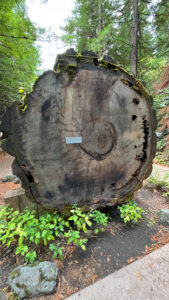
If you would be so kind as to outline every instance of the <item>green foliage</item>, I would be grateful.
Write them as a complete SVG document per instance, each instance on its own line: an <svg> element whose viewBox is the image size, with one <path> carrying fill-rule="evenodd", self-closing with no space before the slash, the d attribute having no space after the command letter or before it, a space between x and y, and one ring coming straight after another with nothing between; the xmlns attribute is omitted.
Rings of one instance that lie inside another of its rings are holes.
<svg viewBox="0 0 169 300"><path fill-rule="evenodd" d="M167 143L165 141L163 137L161 140L157 141L157 151L162 151L164 147L165 147Z"/></svg>
<svg viewBox="0 0 169 300"><path fill-rule="evenodd" d="M169 149L164 148L164 151L160 152L157 153L156 156L153 161L156 163L166 165L164 166L169 166Z"/></svg>
<svg viewBox="0 0 169 300"><path fill-rule="evenodd" d="M0 104L2 111L0 111L1 115L4 107L15 100L20 98L18 91L19 88L23 86L29 92L33 83L37 76L38 67L40 63L39 56L39 52L37 46L35 46L35 42L40 34L42 34L43 30L35 27L28 17L26 10L26 5L25 0L8 0L4 1L0 1L0 26L1 30L0 35Z"/></svg>
<svg viewBox="0 0 169 300"><path fill-rule="evenodd" d="M108 221L108 217L103 213L101 213L101 212L97 210L93 210L92 213L92 217L94 221L98 224L100 224L104 226L106 226Z"/></svg>
<svg viewBox="0 0 169 300"><path fill-rule="evenodd" d="M51 244L50 243L49 248L53 253L53 257L51 258L55 259L58 255L60 259L63 260L62 251L63 247L56 246L55 244Z"/></svg>
<svg viewBox="0 0 169 300"><path fill-rule="evenodd" d="M168 105L169 105L169 87L165 88L161 90L157 91L159 92L156 96L155 98L154 96L154 108L158 111L164 107Z"/></svg>
<svg viewBox="0 0 169 300"><path fill-rule="evenodd" d="M158 0L154 6L154 24L156 35L155 45L157 54L157 56L162 57L168 56L169 42L169 27L168 16L169 6L169 2L164 0Z"/></svg>
<svg viewBox="0 0 169 300"><path fill-rule="evenodd" d="M152 173L148 179L149 182L154 184L159 189L160 189L166 193L163 193L162 196L168 196L169 192L169 172L164 172L166 173L162 176L161 177L159 171L157 167L154 167L154 170L153 175Z"/></svg>
<svg viewBox="0 0 169 300"><path fill-rule="evenodd" d="M74 204L70 212L70 216L68 219L62 214L57 212L51 213L46 212L37 219L35 215L35 211L26 208L23 212L15 211L7 206L4 206L0 211L0 242L8 247L12 244L17 244L15 254L24 256L26 261L32 263L38 257L38 253L42 245L49 248L53 253L53 260L58 256L61 260L63 257L63 247L60 242L65 238L68 244L72 243L80 247L84 250L86 250L85 245L87 241L85 234L89 228L91 228L94 222L98 225L104 226L101 229L107 225L108 218L102 213L96 210L91 210L85 213Z"/></svg>
<svg viewBox="0 0 169 300"><path fill-rule="evenodd" d="M162 194L163 197L169 197L169 184L168 186L168 191Z"/></svg>
<svg viewBox="0 0 169 300"><path fill-rule="evenodd" d="M73 226L76 227L77 227L78 231L83 230L86 234L87 230L87 226L91 227L92 223L90 220L90 215L88 212L87 214L82 212L80 208L78 208L75 204L71 210L71 215L68 220L73 222Z"/></svg>
<svg viewBox="0 0 169 300"><path fill-rule="evenodd" d="M130 222L130 221L135 223L139 222L137 221L142 218L142 214L145 212L141 207L140 208L136 202L129 201L131 202L124 204L123 203L120 207L119 205L118 208L120 211L120 216L124 221L124 223Z"/></svg>
<svg viewBox="0 0 169 300"><path fill-rule="evenodd" d="M131 41L132 23L132 8L133 0L116 0L112 1L108 0L103 1L99 0L75 0L74 9L72 13L72 17L67 18L66 27L62 27L63 31L62 39L65 44L76 48L77 52L80 52L86 49L95 51L100 56L106 54L112 57L119 64L123 65L126 69L130 68ZM138 78L146 83L146 87L149 91L154 92L154 84L160 79L163 70L168 61L168 47L169 39L168 16L167 18L169 2L164 0L150 1L146 1L138 0L139 15L138 50Z"/></svg>

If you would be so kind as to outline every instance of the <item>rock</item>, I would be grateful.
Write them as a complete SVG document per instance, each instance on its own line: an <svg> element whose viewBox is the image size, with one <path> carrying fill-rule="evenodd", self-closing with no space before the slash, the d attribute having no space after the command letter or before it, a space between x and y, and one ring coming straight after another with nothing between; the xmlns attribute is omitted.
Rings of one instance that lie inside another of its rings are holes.
<svg viewBox="0 0 169 300"><path fill-rule="evenodd" d="M163 208L165 209L161 209L158 214L159 223L165 226L169 226L169 209Z"/></svg>
<svg viewBox="0 0 169 300"><path fill-rule="evenodd" d="M8 175L2 177L2 182L10 182L14 181L17 177L16 176L12 174L8 174Z"/></svg>
<svg viewBox="0 0 169 300"><path fill-rule="evenodd" d="M26 208L24 207L31 207L36 210L36 203L33 202L33 196L32 198L31 193L29 197L25 194L25 190L22 188L17 188L19 189L11 190L7 191L4 198L4 202L10 206L8 207L14 208L12 209L22 211Z"/></svg>
<svg viewBox="0 0 169 300"><path fill-rule="evenodd" d="M7 300L7 297L5 293L1 291L0 292L0 300Z"/></svg>
<svg viewBox="0 0 169 300"><path fill-rule="evenodd" d="M19 184L20 182L20 180L17 176L14 181L14 184Z"/></svg>
<svg viewBox="0 0 169 300"><path fill-rule="evenodd" d="M8 281L11 288L14 292L20 298L18 299L22 299L26 297L37 297L50 294L55 292L57 283L58 271L58 269L55 263L54 263L46 261L39 263L25 266L23 265L16 268L12 271L8 278Z"/></svg>
<svg viewBox="0 0 169 300"><path fill-rule="evenodd" d="M162 132L156 132L156 137L160 139L164 136Z"/></svg>

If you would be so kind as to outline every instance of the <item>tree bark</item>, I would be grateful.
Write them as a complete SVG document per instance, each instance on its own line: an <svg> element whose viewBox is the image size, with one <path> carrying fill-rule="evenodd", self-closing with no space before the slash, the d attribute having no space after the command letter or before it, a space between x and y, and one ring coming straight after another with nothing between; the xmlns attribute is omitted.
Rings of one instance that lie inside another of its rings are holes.
<svg viewBox="0 0 169 300"><path fill-rule="evenodd" d="M131 46L131 71L135 77L136 75L137 77L137 67L138 55L137 51L138 43L138 0L133 0L132 7L133 14L132 17L132 29Z"/></svg>
<svg viewBox="0 0 169 300"><path fill-rule="evenodd" d="M102 5L101 0L99 0L98 7L98 37L99 37L102 31L102 26L103 28L102 23ZM103 51L99 51L99 57L101 57L103 53L101 52Z"/></svg>
<svg viewBox="0 0 169 300"><path fill-rule="evenodd" d="M90 0L91 10L91 21L92 21L90 25L92 29L92 38L96 38L97 36L97 27L95 22L96 20L97 15L96 17L97 12L96 11L95 2L94 0Z"/></svg>
<svg viewBox="0 0 169 300"><path fill-rule="evenodd" d="M98 32L99 34L102 30L102 4L100 0L99 2L98 12L99 20Z"/></svg>
<svg viewBox="0 0 169 300"><path fill-rule="evenodd" d="M22 185L29 194L31 192L36 201L44 207L62 209L66 206L71 206L76 202L78 206L99 207L110 205L114 205L132 197L133 192L139 188L142 182L151 172L152 160L155 154L155 124L151 98L137 80L122 68L105 60L100 61L92 51L83 51L80 56L72 48L62 55L58 55L54 69L46 72L38 78L34 86L34 90L26 98L27 108L23 109L14 102L4 115L0 127L4 137L3 149L14 157L13 172L21 179Z"/></svg>

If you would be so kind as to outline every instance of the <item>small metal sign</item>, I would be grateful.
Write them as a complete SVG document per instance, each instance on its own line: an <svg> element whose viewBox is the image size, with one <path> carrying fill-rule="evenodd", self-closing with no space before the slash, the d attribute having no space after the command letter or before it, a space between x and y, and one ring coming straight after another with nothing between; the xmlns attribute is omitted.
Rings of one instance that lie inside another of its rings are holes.
<svg viewBox="0 0 169 300"><path fill-rule="evenodd" d="M66 137L66 144L78 144L82 143L82 137Z"/></svg>

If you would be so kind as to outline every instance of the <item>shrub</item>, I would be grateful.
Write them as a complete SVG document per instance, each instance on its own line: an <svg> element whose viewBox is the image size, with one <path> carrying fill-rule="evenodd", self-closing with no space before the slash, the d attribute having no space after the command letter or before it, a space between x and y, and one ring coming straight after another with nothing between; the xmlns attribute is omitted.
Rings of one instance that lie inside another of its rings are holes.
<svg viewBox="0 0 169 300"><path fill-rule="evenodd" d="M123 203L120 207L119 205L118 208L120 211L120 216L124 221L124 223L131 222L129 221L136 223L139 221L137 220L142 218L142 214L145 212L141 207L140 208L136 202L129 201L131 202L124 204Z"/></svg>
<svg viewBox="0 0 169 300"><path fill-rule="evenodd" d="M107 226L107 219L106 215L96 210L91 210L86 213L81 211L75 204L70 211L70 216L68 219L62 214L57 212L51 213L47 212L39 217L39 219L35 217L35 212L27 208L22 212L16 211L6 206L0 210L0 242L8 247L13 243L17 244L15 254L17 255L21 255L25 257L25 261L33 263L38 256L38 253L42 245L49 248L49 250L53 252L53 258L59 257L61 259L63 258L62 254L63 250L60 240L65 238L68 244L72 243L80 247L84 250L86 249L85 245L87 240L84 235L94 222L99 225L103 226Z"/></svg>
<svg viewBox="0 0 169 300"><path fill-rule="evenodd" d="M166 173L162 176L161 177L159 171L157 167L154 167L154 171L150 176L148 179L149 182L154 184L158 187L156 188L169 188L169 172L164 172Z"/></svg>
<svg viewBox="0 0 169 300"><path fill-rule="evenodd" d="M162 176L161 177L159 171L157 167L154 167L154 173L152 174L151 175L148 179L149 182L155 184L153 185L157 185L155 186L162 191L163 191L162 196L164 197L168 197L169 195L169 172L164 172L166 173Z"/></svg>

